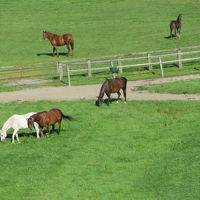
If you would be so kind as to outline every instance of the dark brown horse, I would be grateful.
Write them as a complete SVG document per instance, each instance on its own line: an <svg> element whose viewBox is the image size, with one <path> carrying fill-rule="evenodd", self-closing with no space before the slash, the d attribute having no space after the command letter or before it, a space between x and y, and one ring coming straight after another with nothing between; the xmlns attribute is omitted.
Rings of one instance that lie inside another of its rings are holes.
<svg viewBox="0 0 200 200"><path fill-rule="evenodd" d="M172 39L173 35L172 36L173 29L176 37L180 37L181 26L182 24L181 23L182 19L182 15L180 13L177 18L177 20L171 21L170 24L170 35Z"/></svg>
<svg viewBox="0 0 200 200"><path fill-rule="evenodd" d="M55 54L55 50L57 54L58 57L59 55L59 54L56 47L58 46L62 46L66 45L68 50L67 56L70 56L70 49L71 47L72 55L73 57L74 43L74 38L72 34L66 34L59 36L61 35L57 35L49 32L43 31L43 38L46 39L46 38L50 41L52 46L53 46L53 57Z"/></svg>
<svg viewBox="0 0 200 200"><path fill-rule="evenodd" d="M52 126L53 131L55 127L56 122L57 124L58 122L58 134L60 131L61 122L63 118L65 119L72 120L72 117L64 115L61 110L57 109L52 109L49 111L39 112L33 115L29 118L28 118L27 122L28 124L28 128L32 129L34 124L34 122L38 123L41 135L44 136L43 133L42 129L45 127L48 131L49 133L49 126Z"/></svg>
<svg viewBox="0 0 200 200"><path fill-rule="evenodd" d="M116 77L118 78L110 79L105 79L107 80L103 83L101 88L100 91L98 98L96 102L96 105L99 106L103 103L103 98L104 94L106 94L108 98L108 104L111 101L110 96L111 98L111 93L117 93L118 95L118 101L121 94L120 91L122 89L125 100L126 103L126 95L127 79L124 77Z"/></svg>

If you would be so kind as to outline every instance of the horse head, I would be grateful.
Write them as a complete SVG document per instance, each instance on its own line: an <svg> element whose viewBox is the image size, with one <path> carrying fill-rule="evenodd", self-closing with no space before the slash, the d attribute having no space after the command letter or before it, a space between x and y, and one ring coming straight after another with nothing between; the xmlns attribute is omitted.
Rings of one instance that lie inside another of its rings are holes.
<svg viewBox="0 0 200 200"><path fill-rule="evenodd" d="M30 129L34 128L33 127L34 121L33 117L31 117L27 119L28 127Z"/></svg>
<svg viewBox="0 0 200 200"><path fill-rule="evenodd" d="M47 38L46 33L46 31L43 31L43 39L45 40Z"/></svg>
<svg viewBox="0 0 200 200"><path fill-rule="evenodd" d="M182 20L182 14L179 14L177 20L179 22L183 21Z"/></svg>
<svg viewBox="0 0 200 200"><path fill-rule="evenodd" d="M5 139L7 135L6 131L2 130L0 130L0 139L1 141L5 140Z"/></svg>
<svg viewBox="0 0 200 200"><path fill-rule="evenodd" d="M98 106L98 107L102 105L103 102L103 98L98 97L98 99L96 101L96 106Z"/></svg>

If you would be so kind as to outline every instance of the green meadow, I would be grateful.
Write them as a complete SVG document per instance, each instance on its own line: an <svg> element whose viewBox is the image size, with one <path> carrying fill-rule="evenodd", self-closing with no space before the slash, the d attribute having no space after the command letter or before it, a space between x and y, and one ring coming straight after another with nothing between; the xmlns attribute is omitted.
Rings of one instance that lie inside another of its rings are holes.
<svg viewBox="0 0 200 200"><path fill-rule="evenodd" d="M0 66L4 66L28 64L43 62L54 62L65 59L71 59L62 55L58 58L51 56L52 50L50 43L42 38L42 31L44 30L58 34L71 33L75 36L75 54L73 58L79 58L120 54L124 54L132 52L157 50L199 45L200 41L199 14L200 1L196 0L191 1L187 0L169 0L165 1L153 0L104 0L100 1L96 0L91 1L87 0L61 0L57 1L51 0L40 0L36 1L14 0L10 1L0 0L0 31L0 41L1 45L0 54ZM182 35L180 40L174 39L166 39L165 37L169 36L169 24L171 20L175 20L180 12L183 16ZM58 47L60 53L67 53L66 47Z"/></svg>
<svg viewBox="0 0 200 200"><path fill-rule="evenodd" d="M0 183L0 198L12 200L35 199L47 200L63 199L86 200L90 199L101 200L113 199L122 200L155 200L159 199L176 200L182 199L187 200L200 198L199 184L200 180L199 171L200 161L199 157L200 127L198 120L200 116L200 103L195 101L130 101L125 104L121 102L119 104L113 103L109 106L104 105L100 108L94 106L94 101L55 102L48 101L32 102L0 104L1 113L0 126L14 111L20 114L32 111L48 110L56 105L66 114L74 117L76 121L63 121L60 135L53 133L37 140L33 130L24 129L20 131L20 143L11 144L11 130L5 141L0 143L1 170Z"/></svg>
<svg viewBox="0 0 200 200"><path fill-rule="evenodd" d="M148 90L150 92L163 93L180 94L199 94L200 92L200 80L198 79L193 79L195 80L177 81L170 83L168 83L160 84L152 86L141 86L136 90Z"/></svg>
<svg viewBox="0 0 200 200"><path fill-rule="evenodd" d="M63 113L74 117L75 121L62 121L61 134L51 133L40 139L36 139L34 130L24 129L19 131L20 143L11 144L12 129L8 131L8 136L5 141L0 143L1 172L0 181L0 198L7 200L113 200L200 200L199 150L200 136L199 132L200 102L196 101L130 101L125 104L121 102L119 104L113 103L109 106L96 107L94 101L63 101L59 102L47 101L0 104L1 115L0 120L0 128L10 115L48 110L55 107L61 109ZM51 56L52 50L50 43L42 38L42 31L44 30L58 34L71 33L75 36L75 45L74 58L80 58L102 56L193 46L200 45L199 9L200 5L200 0L103 0L99 1L79 0L40 0L36 1L16 0L0 0L0 67L31 64L44 62L49 63L71 58L64 55L67 51L67 47L57 47L61 54L60 58ZM194 80L172 84L156 86L157 88L144 88L152 91L176 93L199 93L199 80ZM183 16L181 39L166 39L169 35L169 24L171 20L175 20L180 12ZM179 69L176 67L164 68L165 76L173 76L186 74L199 73L199 63ZM150 72L139 72L125 71L124 75L130 80L149 79L160 77L159 67ZM98 74L92 78L84 76L72 77L72 85L99 83L103 81L105 76L112 76L107 74ZM0 86L0 92L18 90L31 86ZM66 80L59 82L56 77L49 85L66 85Z"/></svg>

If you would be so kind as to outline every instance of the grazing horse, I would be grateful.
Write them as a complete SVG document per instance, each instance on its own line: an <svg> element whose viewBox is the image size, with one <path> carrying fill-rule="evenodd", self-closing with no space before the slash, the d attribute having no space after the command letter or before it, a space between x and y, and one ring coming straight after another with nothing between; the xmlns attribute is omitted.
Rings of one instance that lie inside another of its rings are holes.
<svg viewBox="0 0 200 200"><path fill-rule="evenodd" d="M43 137L44 135L42 129L45 127L48 131L50 134L49 127L50 126L52 126L53 131L55 127L56 122L57 124L58 122L58 134L60 131L60 129L62 118L70 120L74 119L72 117L64 115L61 110L57 109L52 109L49 111L39 112L31 116L30 117L27 121L28 122L28 126L31 130L33 127L34 122L38 123L39 125L39 131Z"/></svg>
<svg viewBox="0 0 200 200"><path fill-rule="evenodd" d="M111 98L111 93L117 93L118 95L118 101L121 94L119 91L122 89L123 91L123 93L125 100L126 103L126 95L127 79L124 77L116 77L118 78L110 79L106 79L106 81L102 84L98 98L96 102L96 106L100 106L103 102L103 98L104 94L106 94L108 98L108 103L111 101L110 96Z"/></svg>
<svg viewBox="0 0 200 200"><path fill-rule="evenodd" d="M177 37L180 37L181 23L182 19L182 15L180 13L177 18L177 20L171 21L170 24L170 33L171 39L173 35L172 34L173 29L175 33L176 38Z"/></svg>
<svg viewBox="0 0 200 200"><path fill-rule="evenodd" d="M11 128L15 130L14 131L12 135L12 143L14 143L14 141L15 135L17 140L19 143L19 140L17 132L21 129L28 128L27 119L32 115L36 113L34 112L30 113L29 113L22 115L18 115L16 114L11 116L3 125L2 130L0 130L0 137L1 141L5 140L5 139L7 135L7 130ZM37 138L39 138L39 127L37 123L34 123L34 126L36 130Z"/></svg>
<svg viewBox="0 0 200 200"><path fill-rule="evenodd" d="M74 43L74 38L72 34L66 34L59 36L61 35L57 35L49 32L43 31L43 38L46 39L46 38L50 41L52 46L53 46L53 56L55 55L54 52L56 51L58 57L59 55L59 54L56 47L58 46L62 46L66 45L68 50L67 56L70 56L70 49L71 47L72 55L73 57Z"/></svg>

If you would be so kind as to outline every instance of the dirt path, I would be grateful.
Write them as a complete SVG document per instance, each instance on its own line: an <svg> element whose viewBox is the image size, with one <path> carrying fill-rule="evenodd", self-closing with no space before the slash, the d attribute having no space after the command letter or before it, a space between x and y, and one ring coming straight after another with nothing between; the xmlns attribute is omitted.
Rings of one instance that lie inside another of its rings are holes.
<svg viewBox="0 0 200 200"><path fill-rule="evenodd" d="M11 92L0 92L0 103L14 102L18 101L19 102L28 101L51 100L61 101L64 100L71 100L92 99L96 99L99 93L100 88L101 84L95 85L74 86L68 87L69 86L61 87L47 87L31 89L27 89L19 91ZM187 76L183 76L166 78L161 78L153 80L149 80L129 81L127 91L127 99L130 100L200 100L200 94L194 94L190 95L186 94L182 94L178 95L174 94L167 94L149 93L145 91L133 91L132 89L142 85L153 85L163 83L172 82L180 80L199 79L200 75L191 75Z"/></svg>

